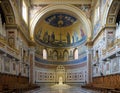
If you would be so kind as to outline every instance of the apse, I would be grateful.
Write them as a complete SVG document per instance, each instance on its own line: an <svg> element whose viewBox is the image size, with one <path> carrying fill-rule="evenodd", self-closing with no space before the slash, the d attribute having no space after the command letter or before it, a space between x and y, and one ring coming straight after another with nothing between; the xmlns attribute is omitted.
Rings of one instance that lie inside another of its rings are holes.
<svg viewBox="0 0 120 93"><path fill-rule="evenodd" d="M75 47L80 45L84 43L85 43L86 39L86 33L84 29L84 27L82 23L77 17L72 15L68 13L60 12L54 12L56 13L51 13L46 15L39 20L36 26L36 28L34 34L34 39L38 44L51 47Z"/></svg>

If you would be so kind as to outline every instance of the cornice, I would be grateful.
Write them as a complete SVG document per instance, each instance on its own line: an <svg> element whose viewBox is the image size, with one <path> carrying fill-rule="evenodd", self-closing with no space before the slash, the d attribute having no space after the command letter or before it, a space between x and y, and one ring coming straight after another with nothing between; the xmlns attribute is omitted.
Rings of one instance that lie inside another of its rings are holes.
<svg viewBox="0 0 120 93"><path fill-rule="evenodd" d="M15 24L6 24L6 28L8 29L13 28L14 29L18 29L18 26Z"/></svg>
<svg viewBox="0 0 120 93"><path fill-rule="evenodd" d="M31 0L31 4L33 5L37 5L41 4L39 5L50 4L91 4L92 2L92 0L74 0L74 3L73 0Z"/></svg>

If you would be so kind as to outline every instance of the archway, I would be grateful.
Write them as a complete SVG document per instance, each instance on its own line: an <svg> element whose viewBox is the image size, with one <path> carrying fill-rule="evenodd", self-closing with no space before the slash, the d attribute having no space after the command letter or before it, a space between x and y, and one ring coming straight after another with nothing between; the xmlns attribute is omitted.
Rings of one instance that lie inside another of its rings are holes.
<svg viewBox="0 0 120 93"><path fill-rule="evenodd" d="M87 32L87 36L88 38L91 37L91 31L92 29L90 20L89 20L81 10L74 6L70 5L53 5L55 6L50 5L38 11L30 22L30 35L32 40L34 41L34 37L33 39L34 36L34 32L36 25L40 18L47 14L47 13L52 12L59 10L62 11L68 11L72 13L73 14L75 14L85 27L85 28Z"/></svg>

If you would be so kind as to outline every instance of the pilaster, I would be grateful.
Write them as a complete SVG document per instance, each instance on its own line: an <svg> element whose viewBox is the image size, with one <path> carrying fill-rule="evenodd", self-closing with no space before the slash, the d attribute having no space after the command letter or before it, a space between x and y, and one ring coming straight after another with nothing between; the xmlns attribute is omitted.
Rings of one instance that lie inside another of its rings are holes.
<svg viewBox="0 0 120 93"><path fill-rule="evenodd" d="M92 53L93 55L92 50L92 41L90 40L88 40L86 44L87 48L87 66L86 79L86 83L91 83L92 81Z"/></svg>
<svg viewBox="0 0 120 93"><path fill-rule="evenodd" d="M34 46L31 46L30 49L29 60L30 64L29 71L29 82L34 84L35 82L35 73L34 69L35 65L34 61L35 59L35 50Z"/></svg>

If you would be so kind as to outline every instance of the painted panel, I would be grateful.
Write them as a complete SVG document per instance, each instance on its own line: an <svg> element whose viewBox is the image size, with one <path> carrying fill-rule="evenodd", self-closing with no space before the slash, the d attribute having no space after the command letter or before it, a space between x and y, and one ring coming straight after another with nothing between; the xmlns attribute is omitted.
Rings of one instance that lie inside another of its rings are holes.
<svg viewBox="0 0 120 93"><path fill-rule="evenodd" d="M46 72L39 71L35 72L37 73L36 77L37 75L37 80L35 81L40 82L55 82L55 77L54 72Z"/></svg>
<svg viewBox="0 0 120 93"><path fill-rule="evenodd" d="M66 82L85 82L85 72L84 71L80 71L78 72L67 72L67 75Z"/></svg>

